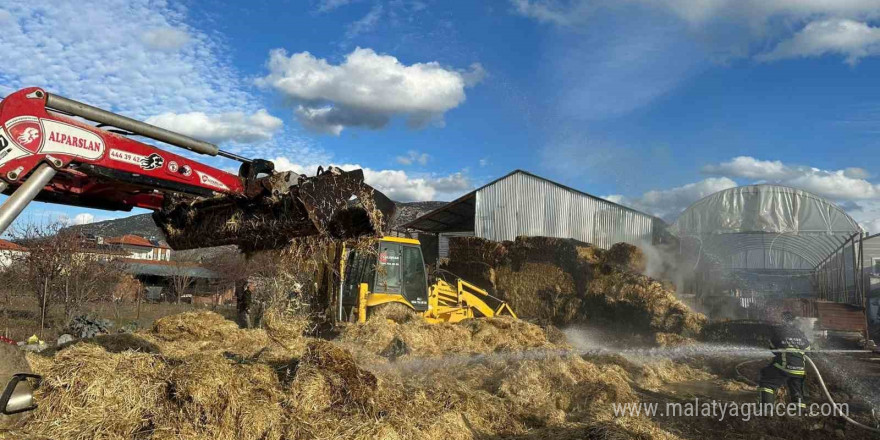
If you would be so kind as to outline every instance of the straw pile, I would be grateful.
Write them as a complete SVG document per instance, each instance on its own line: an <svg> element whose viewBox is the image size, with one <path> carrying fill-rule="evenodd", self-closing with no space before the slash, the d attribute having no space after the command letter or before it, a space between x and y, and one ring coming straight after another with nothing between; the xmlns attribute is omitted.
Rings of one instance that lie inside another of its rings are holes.
<svg viewBox="0 0 880 440"><path fill-rule="evenodd" d="M637 247L623 243L616 244L606 251L574 240L540 237L519 237L513 242L495 242L473 237L450 238L450 257L446 269L482 287L488 287L492 293L510 303L520 317L561 326L589 323L620 332L646 336L660 344L675 344L687 342L668 335L692 336L699 334L706 317L692 311L676 298L669 286L641 274L645 267L645 257Z"/></svg>
<svg viewBox="0 0 880 440"><path fill-rule="evenodd" d="M631 433L653 438L675 438L644 417L613 417L609 403L639 400L630 384L636 384L641 367L604 359L590 360L571 354L564 343L553 342L539 326L509 319L478 320L454 325L429 325L416 319L400 325L382 320L347 327L336 342L299 336L296 350L279 346L262 330L241 330L212 313L187 313L158 320L150 331L112 340L115 353L90 340L60 348L51 356L31 354L28 361L46 379L38 394L40 405L17 438L114 439L312 439L316 438L469 439L498 436L549 435L563 431L582 432ZM393 362L379 354L397 337L407 346L408 352ZM345 350L359 340L361 350ZM131 350L122 349L126 341L133 343ZM244 351L244 340L253 346Z"/></svg>
<svg viewBox="0 0 880 440"><path fill-rule="evenodd" d="M475 320L468 323L429 326L417 319L401 324L378 320L346 327L338 339L329 341L291 334L293 349L280 346L261 330L238 330L214 314L187 314L169 317L146 332L112 340L116 353L87 340L60 349L52 355L28 354L34 370L44 375L45 384L37 394L41 407L31 415L24 432L0 433L0 438L77 439L247 439L286 440L315 439L453 439L518 438L522 439L641 438L679 439L685 437L741 438L743 433L756 436L769 426L779 438L808 438L808 427L798 420L754 421L750 424L710 419L650 419L643 415L615 417L610 403L650 401L668 393L670 383L719 380L705 371L670 361L643 361L612 355L582 357L572 354L565 342L555 340L554 334L535 325L508 319ZM396 339L408 349L393 362L381 354ZM240 341L252 341L253 348L243 352ZM185 343L205 349L184 351ZM137 340L128 351L123 343ZM359 343L358 350L345 349ZM136 351L149 346L154 351Z"/></svg>
<svg viewBox="0 0 880 440"><path fill-rule="evenodd" d="M769 346L772 333L772 325L766 321L744 320L724 320L710 323L704 327L700 336L702 340L709 342L739 344L758 346L763 348Z"/></svg>

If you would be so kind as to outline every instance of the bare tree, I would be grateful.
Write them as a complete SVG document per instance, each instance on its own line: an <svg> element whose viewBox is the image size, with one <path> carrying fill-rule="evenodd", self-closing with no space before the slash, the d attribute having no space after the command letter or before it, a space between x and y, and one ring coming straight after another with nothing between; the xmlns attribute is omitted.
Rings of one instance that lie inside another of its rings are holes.
<svg viewBox="0 0 880 440"><path fill-rule="evenodd" d="M48 311L55 300L59 297L57 289L65 284L63 280L66 271L69 271L79 246L79 238L74 234L63 230L63 223L53 223L44 225L31 224L17 228L12 234L13 240L22 243L28 250L13 257L13 263L20 272L22 285L34 295L37 301L40 314L40 338L42 338Z"/></svg>
<svg viewBox="0 0 880 440"><path fill-rule="evenodd" d="M177 303L180 303L181 298L186 292L193 281L191 266L189 264L181 262L175 262L171 267L171 277L170 277L172 292L174 293Z"/></svg>
<svg viewBox="0 0 880 440"><path fill-rule="evenodd" d="M20 295L19 286L19 280L18 273L11 264L0 267L0 312L2 312L3 328L3 336L9 337L9 328L10 312L14 300Z"/></svg>
<svg viewBox="0 0 880 440"><path fill-rule="evenodd" d="M117 285L124 278L120 263L116 260L110 259L100 259L91 254L79 253L70 259L69 263L65 270L60 274L59 299L65 310L65 323L81 312L84 304L93 302L111 300Z"/></svg>

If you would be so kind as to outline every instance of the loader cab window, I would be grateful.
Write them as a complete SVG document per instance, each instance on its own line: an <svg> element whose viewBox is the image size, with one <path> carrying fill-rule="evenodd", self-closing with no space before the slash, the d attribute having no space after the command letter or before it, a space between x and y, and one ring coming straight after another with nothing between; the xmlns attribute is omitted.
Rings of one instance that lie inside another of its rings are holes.
<svg viewBox="0 0 880 440"><path fill-rule="evenodd" d="M360 283L367 283L370 291L373 291L375 276L375 255L368 252L359 252L354 250L348 253L345 269L344 280L342 288L342 303L346 306L353 306L357 304Z"/></svg>
<svg viewBox="0 0 880 440"><path fill-rule="evenodd" d="M403 254L403 275L404 295L409 302L413 305L416 310L427 310L427 283L422 253L419 246L407 245L409 246L402 246Z"/></svg>
<svg viewBox="0 0 880 440"><path fill-rule="evenodd" d="M383 243L379 244L379 249L375 291L381 293L401 293L401 274L402 254L401 245L397 243Z"/></svg>

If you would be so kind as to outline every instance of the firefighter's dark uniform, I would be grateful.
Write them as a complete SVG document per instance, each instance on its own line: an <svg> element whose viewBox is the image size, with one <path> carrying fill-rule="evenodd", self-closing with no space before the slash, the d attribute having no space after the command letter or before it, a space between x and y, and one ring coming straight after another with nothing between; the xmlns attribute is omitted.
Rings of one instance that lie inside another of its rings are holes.
<svg viewBox="0 0 880 440"><path fill-rule="evenodd" d="M803 333L795 327L789 324L774 326L771 337L771 348L774 352L774 358L772 363L761 370L758 388L762 403L774 403L777 390L784 385L787 385L790 395L791 402L797 403L804 408L804 394L803 390L806 371L805 366L804 353L809 347L809 342Z"/></svg>

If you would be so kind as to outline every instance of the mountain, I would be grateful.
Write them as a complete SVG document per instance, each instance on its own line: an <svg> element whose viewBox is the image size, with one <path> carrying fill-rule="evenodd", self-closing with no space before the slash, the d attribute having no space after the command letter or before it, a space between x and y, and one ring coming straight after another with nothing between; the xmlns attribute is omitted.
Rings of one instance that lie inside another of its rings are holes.
<svg viewBox="0 0 880 440"><path fill-rule="evenodd" d="M80 225L71 226L65 229L79 232L88 235L93 235L107 237L122 236L120 235L131 234L148 238L153 237L160 239L164 239L163 233L155 224L150 213L145 214L140 214L118 219L97 222Z"/></svg>
<svg viewBox="0 0 880 440"><path fill-rule="evenodd" d="M435 201L425 201L423 202L395 202L397 212L393 220L392 227L394 229L402 228L404 225L429 212L439 208L447 204L449 202Z"/></svg>

